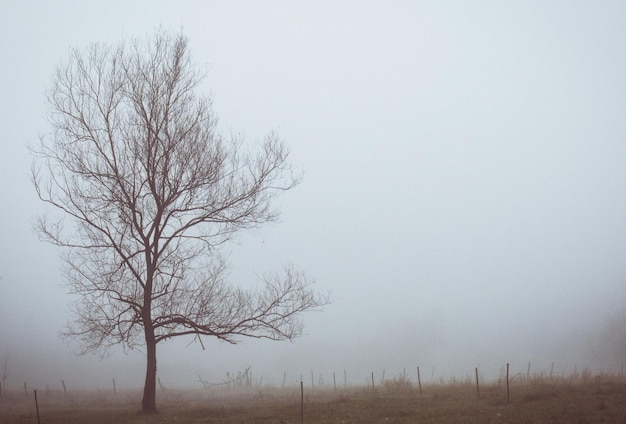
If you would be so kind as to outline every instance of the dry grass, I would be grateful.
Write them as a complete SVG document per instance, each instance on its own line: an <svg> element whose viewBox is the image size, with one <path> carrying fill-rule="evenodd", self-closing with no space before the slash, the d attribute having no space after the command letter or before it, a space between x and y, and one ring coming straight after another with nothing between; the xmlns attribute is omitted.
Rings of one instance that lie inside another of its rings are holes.
<svg viewBox="0 0 626 424"><path fill-rule="evenodd" d="M422 394L408 381L394 380L387 382L375 391L364 388L340 390L319 390L305 394L305 423L529 423L626 423L626 380L608 375L587 378L561 379L533 378L511 384L511 400L507 403L506 386L496 383L482 387L478 400L475 385L468 382L442 385L424 385ZM82 392L65 396L57 392L39 394L41 422L46 424L157 423L228 423L232 424L245 423L300 423L300 389L281 390L264 388L243 393L230 393L226 391L169 391L159 397L160 414L152 415L139 414L139 392L128 392L117 397L101 392ZM24 393L9 393L0 404L0 424L25 424L38 423L33 399L24 400Z"/></svg>

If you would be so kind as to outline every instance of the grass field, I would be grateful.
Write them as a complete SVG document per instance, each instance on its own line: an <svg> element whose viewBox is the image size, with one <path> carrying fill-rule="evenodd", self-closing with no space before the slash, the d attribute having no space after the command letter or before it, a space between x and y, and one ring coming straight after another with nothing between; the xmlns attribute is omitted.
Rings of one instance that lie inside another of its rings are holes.
<svg viewBox="0 0 626 424"><path fill-rule="evenodd" d="M406 381L390 381L375 390L371 388L326 389L307 392L305 387L304 402L304 423L569 423L626 423L626 379L606 376L561 379L534 378L513 382L510 387L510 401L507 402L506 384L497 383L481 386L479 399L475 386L469 382L423 386L421 396L417 387ZM182 391L169 390L160 393L158 401L160 412L155 415L144 415L139 412L140 391L128 391L117 396L101 391L88 391L64 395L61 391L38 391L40 422L44 424L157 423L265 423L301 423L300 388L282 390L265 387L235 393L227 389ZM26 399L23 393L6 393L0 404L0 424L29 424L38 422L33 393Z"/></svg>

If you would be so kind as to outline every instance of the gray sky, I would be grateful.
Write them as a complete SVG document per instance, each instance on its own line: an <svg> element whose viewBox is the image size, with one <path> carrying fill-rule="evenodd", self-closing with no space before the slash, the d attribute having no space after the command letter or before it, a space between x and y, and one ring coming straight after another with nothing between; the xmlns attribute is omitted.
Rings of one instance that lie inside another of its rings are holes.
<svg viewBox="0 0 626 424"><path fill-rule="evenodd" d="M188 35L194 60L209 67L202 91L212 95L222 132L241 134L251 142L276 129L292 149L291 161L305 172L302 184L279 199L282 222L242 236L228 249L234 282L250 286L258 275L292 262L316 278L320 291L330 291L334 302L322 312L305 315L307 335L292 344L247 340L236 346L210 341L206 351L186 340L160 346L159 373L164 384L193 386L198 374L215 382L250 365L256 376L279 385L286 370L290 382L314 372L329 381L345 369L353 383L362 383L370 371L391 376L420 367L436 377L469 376L476 365L492 377L509 361L515 372L524 372L530 360L534 370L568 372L586 366L602 370L618 367L626 352L600 352L592 348L610 320L623 315L626 286L626 5L623 1L389 2L190 2L140 1L126 2L23 1L6 3L0 16L0 117L0 276L0 355L9 354L9 384L58 385L62 377L69 385L107 387L113 376L121 385L141 387L144 367L142 354L77 357L56 335L69 317L57 250L40 242L30 228L34 216L44 210L29 181L30 158L25 146L48 132L44 94L57 63L67 56L69 47L148 36L159 26Z"/></svg>

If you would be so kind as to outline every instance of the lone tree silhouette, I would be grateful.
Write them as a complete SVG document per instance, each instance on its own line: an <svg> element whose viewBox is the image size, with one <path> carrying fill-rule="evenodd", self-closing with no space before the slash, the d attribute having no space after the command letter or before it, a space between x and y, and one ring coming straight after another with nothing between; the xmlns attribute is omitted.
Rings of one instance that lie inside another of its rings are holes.
<svg viewBox="0 0 626 424"><path fill-rule="evenodd" d="M220 255L220 248L241 230L255 228L277 219L277 212L269 206L273 197L296 186L299 181L288 162L288 149L274 133L250 148L240 140L221 136L215 129L216 119L209 99L194 94L204 76L189 58L187 37L158 30L152 37L112 48L96 43L84 51L72 50L67 61L58 66L47 99L51 109L50 118L53 131L32 148L33 158L32 179L40 199L62 212L56 220L44 214L34 224L42 239L62 248L67 285L77 297L72 305L77 319L61 334L79 339L82 353L98 351L106 354L109 348L120 343L126 349L145 348L147 362L142 411L156 412L157 343L179 336L192 336L202 343L201 336L212 336L233 344L243 336L276 340L291 340L302 333L301 313L328 304L328 298L313 291L312 280L293 266L264 278L264 289L245 290L226 283L226 263ZM64 226L64 218L69 218L70 225Z"/></svg>

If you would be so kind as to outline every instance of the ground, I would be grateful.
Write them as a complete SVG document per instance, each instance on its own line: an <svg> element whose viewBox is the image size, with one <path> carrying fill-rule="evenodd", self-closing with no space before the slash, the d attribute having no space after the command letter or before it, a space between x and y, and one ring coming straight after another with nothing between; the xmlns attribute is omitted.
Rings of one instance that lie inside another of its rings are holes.
<svg viewBox="0 0 626 424"><path fill-rule="evenodd" d="M626 423L626 379L621 377L597 376L580 379L564 379L532 378L511 383L508 401L506 383L495 382L480 387L480 393L471 381L423 386L421 391L411 382L394 380L374 389L362 387L304 390L304 423L398 423ZM299 387L280 389L267 387L236 390L222 387L218 389L178 390L165 389L160 392L158 401L159 411L156 415L140 414L140 390L114 394L103 391L64 392L46 390L38 393L39 419L44 424L159 423L195 424L222 423L236 424L243 423L301 423L301 395ZM38 423L38 418L33 393L27 395L23 391L6 393L0 403L0 424L21 424Z"/></svg>

